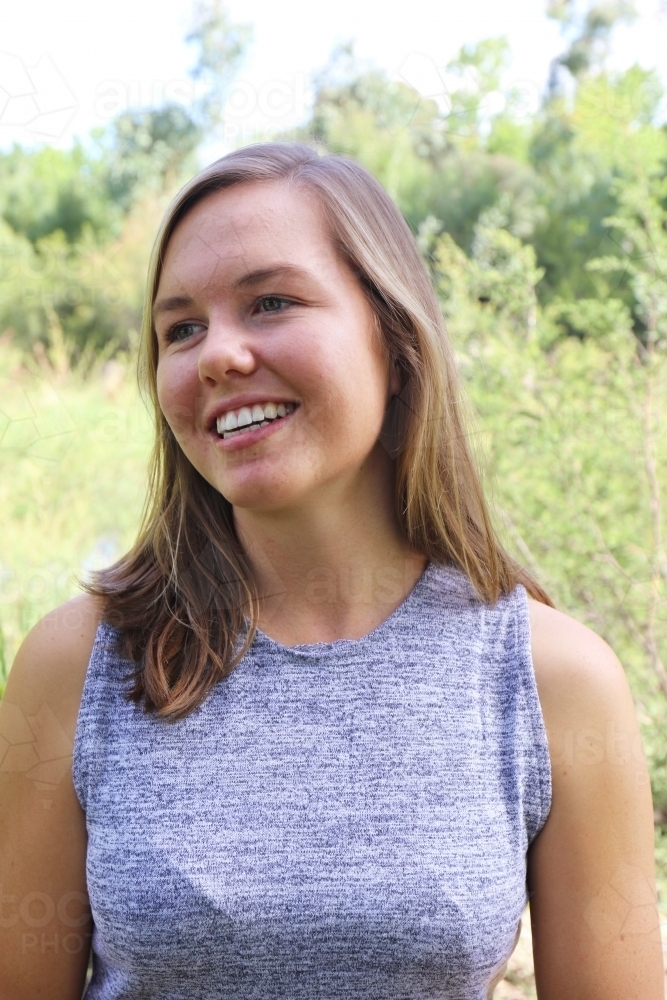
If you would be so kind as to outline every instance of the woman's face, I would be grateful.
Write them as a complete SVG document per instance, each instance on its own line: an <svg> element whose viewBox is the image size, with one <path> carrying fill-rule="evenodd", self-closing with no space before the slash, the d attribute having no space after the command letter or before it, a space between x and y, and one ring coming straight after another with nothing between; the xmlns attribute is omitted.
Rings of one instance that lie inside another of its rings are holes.
<svg viewBox="0 0 667 1000"><path fill-rule="evenodd" d="M322 496L330 488L347 490L365 476L377 474L378 438L388 401L399 389L375 330L373 313L355 277L335 253L318 201L309 193L278 181L241 184L206 197L179 223L169 242L155 302L154 319L159 347L157 387L160 406L185 455L204 478L237 507L259 510L280 510Z"/></svg>

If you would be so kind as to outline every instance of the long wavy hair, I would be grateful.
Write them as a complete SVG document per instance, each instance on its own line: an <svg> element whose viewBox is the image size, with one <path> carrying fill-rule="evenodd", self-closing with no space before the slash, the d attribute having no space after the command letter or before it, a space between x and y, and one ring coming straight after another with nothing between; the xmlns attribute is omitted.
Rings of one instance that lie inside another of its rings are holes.
<svg viewBox="0 0 667 1000"><path fill-rule="evenodd" d="M159 406L156 387L158 347L153 322L153 308L167 245L177 225L195 205L214 192L248 182L283 181L314 194L323 208L335 249L357 278L378 321L389 360L401 367L405 387L389 407L381 437L395 464L395 510L410 544L434 563L454 565L466 573L481 600L492 603L522 582L532 597L550 605L549 597L536 580L504 551L493 527L469 442L455 363L433 287L414 239L402 215L379 183L356 162L336 155L323 155L302 144L267 143L242 148L209 165L190 181L172 202L159 229L149 267L140 353L140 373L155 413L155 440L150 462L148 493L141 527L134 547L114 565L97 573L87 589L103 599L106 621L120 630L122 652L136 667L128 697L165 719L182 718L200 704L216 683L229 674L252 642L258 620L258 597L246 555L235 532L231 504L196 471L181 450Z"/></svg>

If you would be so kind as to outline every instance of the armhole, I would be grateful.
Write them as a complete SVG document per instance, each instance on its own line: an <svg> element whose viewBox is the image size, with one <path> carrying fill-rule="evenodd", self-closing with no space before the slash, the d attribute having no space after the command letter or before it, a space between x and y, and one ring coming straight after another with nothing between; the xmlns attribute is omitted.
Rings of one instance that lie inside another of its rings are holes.
<svg viewBox="0 0 667 1000"><path fill-rule="evenodd" d="M530 744L524 747L526 768L525 773L528 780L535 772L539 785L539 807L526 815L526 822L529 844L535 839L545 825L551 808L552 798L552 777L551 760L545 723L539 695L533 662L528 594L524 586L518 583L517 592L516 637L515 635L517 660L521 667L525 701L530 724Z"/></svg>

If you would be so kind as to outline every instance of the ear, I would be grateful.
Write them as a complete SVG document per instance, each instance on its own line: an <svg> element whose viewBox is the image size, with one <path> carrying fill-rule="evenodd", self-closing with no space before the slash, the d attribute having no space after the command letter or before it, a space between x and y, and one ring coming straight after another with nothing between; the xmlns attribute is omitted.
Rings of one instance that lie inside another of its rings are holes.
<svg viewBox="0 0 667 1000"><path fill-rule="evenodd" d="M405 405L401 399L399 393L395 393L391 398L387 407L378 439L391 459L395 459L405 448Z"/></svg>

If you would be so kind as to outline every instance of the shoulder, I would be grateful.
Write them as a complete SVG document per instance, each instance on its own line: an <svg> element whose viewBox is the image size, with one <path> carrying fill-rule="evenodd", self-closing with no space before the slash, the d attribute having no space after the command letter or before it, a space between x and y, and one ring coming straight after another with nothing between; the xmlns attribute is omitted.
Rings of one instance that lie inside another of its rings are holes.
<svg viewBox="0 0 667 1000"><path fill-rule="evenodd" d="M544 720L551 764L553 797L550 817L541 838L547 841L558 835L557 831L573 825L582 830L588 824L594 840L612 812L643 816L650 799L648 772L632 696L624 670L611 648L592 630L555 609L530 601L531 644L537 689Z"/></svg>
<svg viewBox="0 0 667 1000"><path fill-rule="evenodd" d="M51 611L34 626L20 648L9 675L3 701L20 706L23 712L32 716L46 703L64 725L69 734L73 736L87 669L103 608L100 600L87 594L82 594Z"/></svg>
<svg viewBox="0 0 667 1000"><path fill-rule="evenodd" d="M614 652L601 637L584 625L559 611L531 599L529 605L532 655L537 686L548 735L565 728L581 730L582 725L605 725L612 719L635 730L634 706L624 670Z"/></svg>
<svg viewBox="0 0 667 1000"><path fill-rule="evenodd" d="M46 901L75 899L84 907L74 923L59 911L43 919L29 920L20 905L20 914L1 921L6 946L0 955L0 993L21 996L79 997L83 988L92 925L88 916L86 874L86 819L73 785L72 756L79 707L86 673L102 608L94 598L83 594L46 615L27 635L13 664L0 705L0 869L0 882L8 907L37 896ZM37 943L37 936L23 933L28 925L43 928L41 950L26 943L29 938ZM65 946L69 937L76 942L73 952Z"/></svg>
<svg viewBox="0 0 667 1000"><path fill-rule="evenodd" d="M603 996L656 998L663 995L662 962L654 877L651 787L632 697L622 666L609 646L588 627L553 609L530 600L531 645L537 689L544 719L551 763L553 793L550 813L528 856L528 878L536 976L540 998Z"/></svg>

